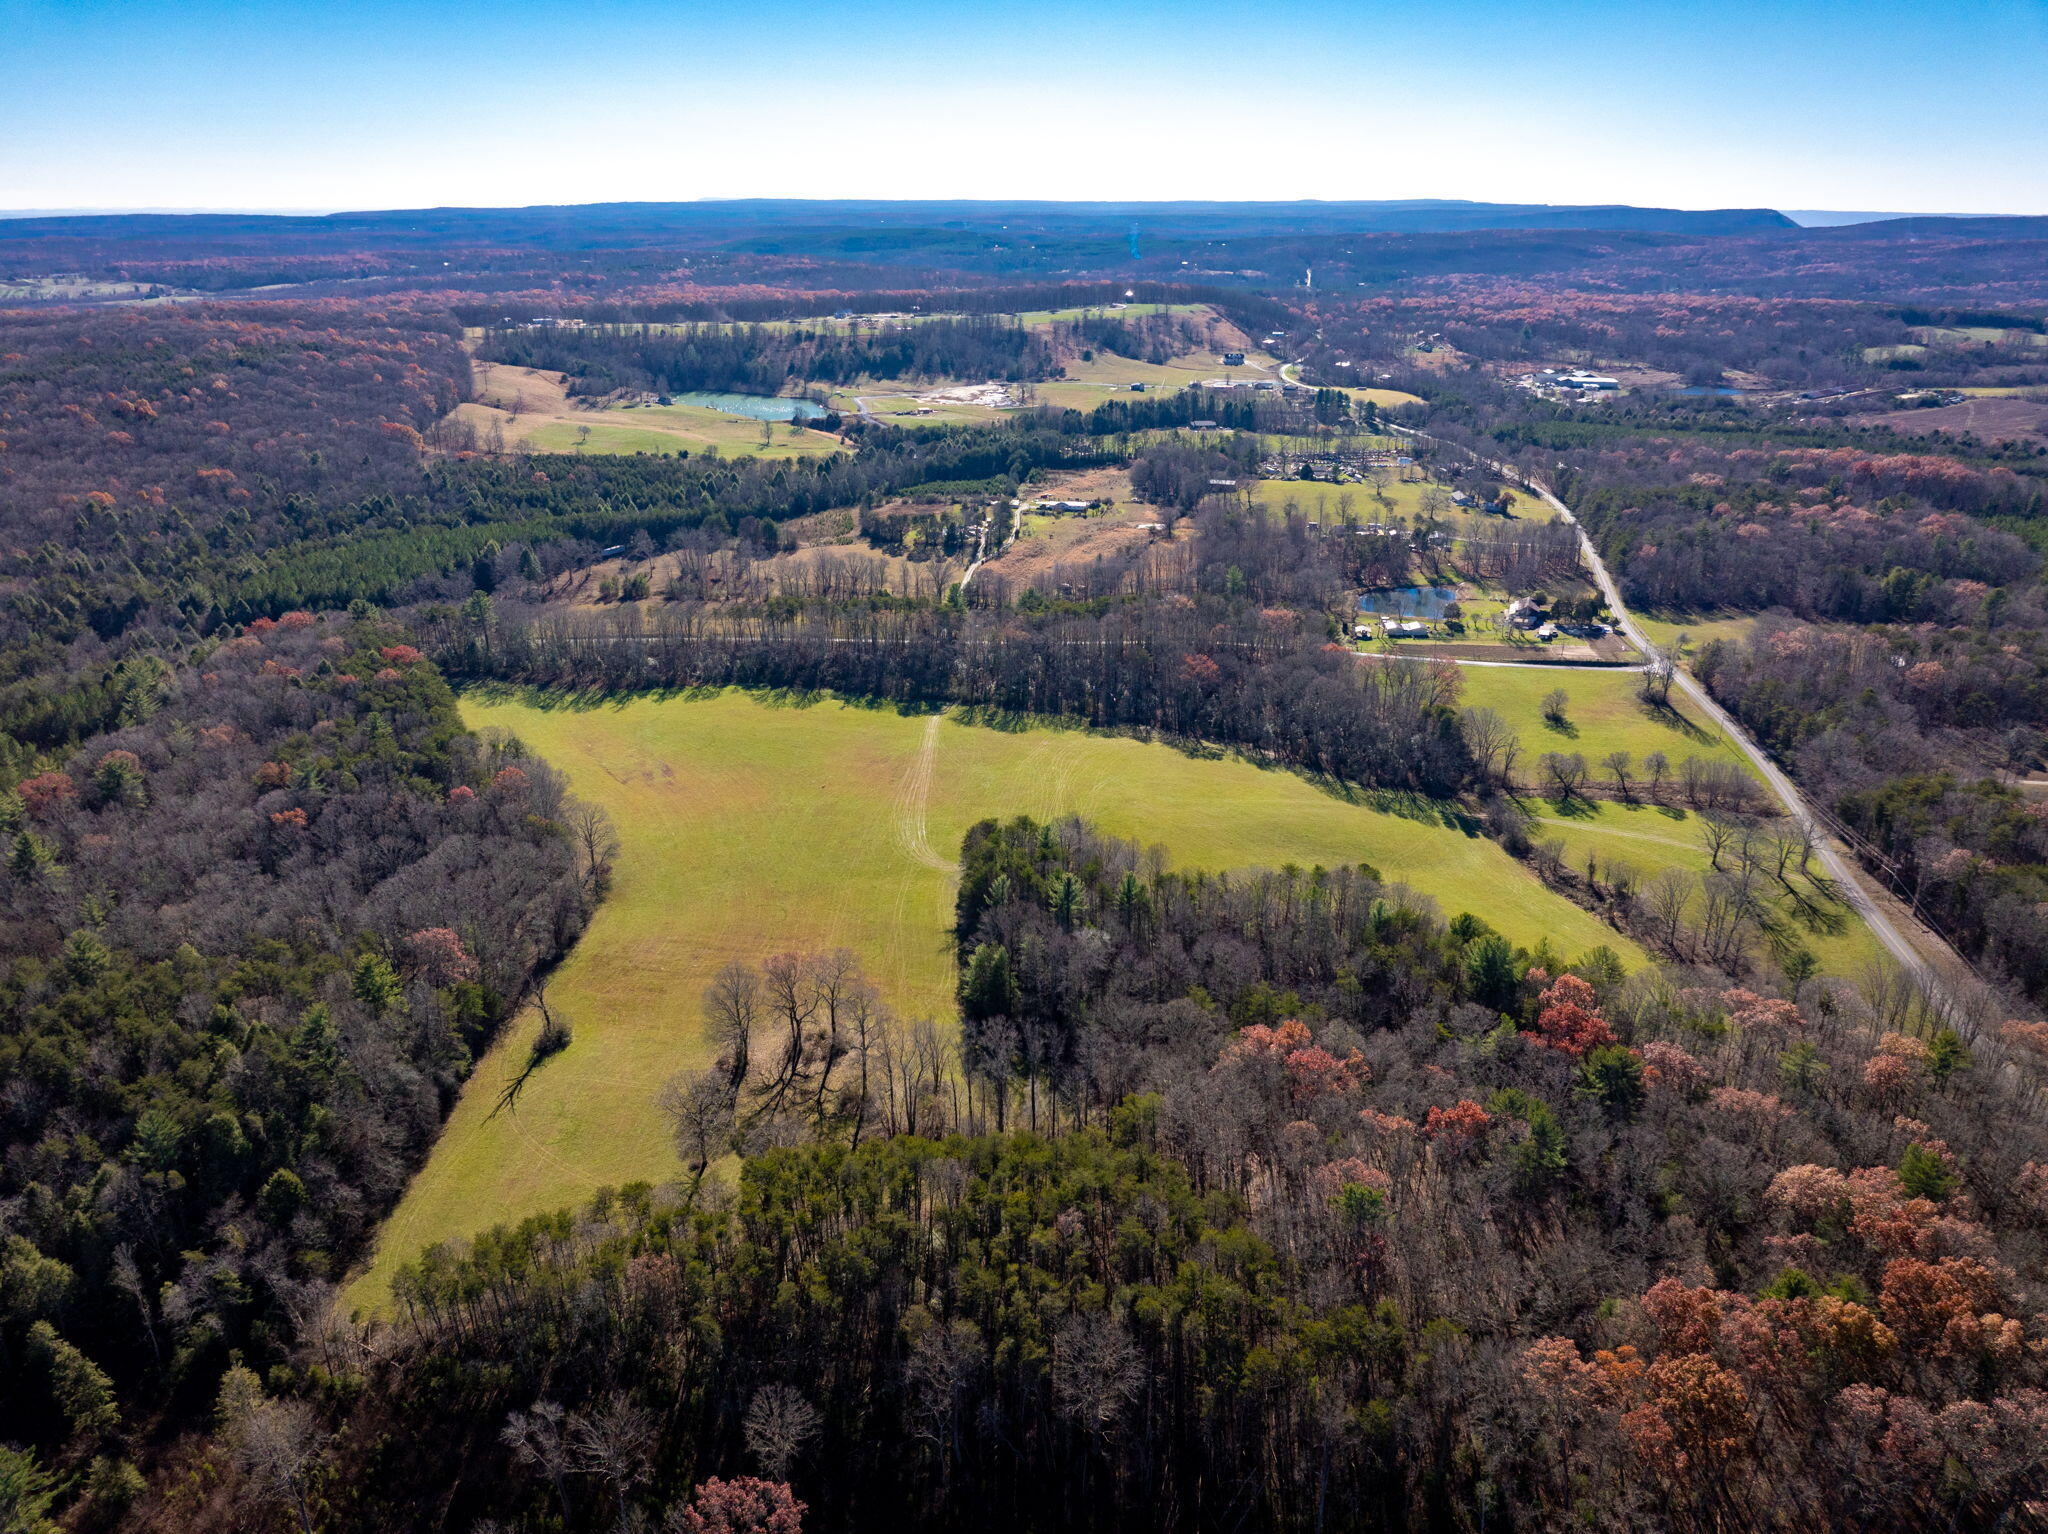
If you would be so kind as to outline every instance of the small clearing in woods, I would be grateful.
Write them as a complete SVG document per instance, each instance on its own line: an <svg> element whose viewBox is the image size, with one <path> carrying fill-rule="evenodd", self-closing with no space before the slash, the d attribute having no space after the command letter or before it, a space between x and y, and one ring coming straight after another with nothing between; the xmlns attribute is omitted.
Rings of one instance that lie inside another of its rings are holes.
<svg viewBox="0 0 2048 1534"><path fill-rule="evenodd" d="M781 422L772 423L764 445L763 422L691 405L592 408L569 396L564 375L476 360L473 364L477 399L458 406L446 420L472 430L477 448L486 451L521 449L534 452L661 453L716 451L723 456L800 457L845 450L842 442L826 433Z"/></svg>
<svg viewBox="0 0 2048 1534"><path fill-rule="evenodd" d="M1886 428L1906 434L1923 435L1939 431L1955 436L1972 435L1986 441L2030 441L2048 444L2048 401L1996 396L1974 397L1953 405L1865 414L1845 418L1845 424Z"/></svg>
<svg viewBox="0 0 2048 1534"><path fill-rule="evenodd" d="M1126 469L1104 468L1035 479L1021 490L1020 535L1002 554L988 562L986 572L1012 583L1018 590L1050 574L1056 566L1126 553L1162 535L1141 524L1161 522L1161 510L1135 499ZM1111 501L1112 506L1085 513L1030 511L1032 501ZM1192 536L1185 528L1179 536Z"/></svg>

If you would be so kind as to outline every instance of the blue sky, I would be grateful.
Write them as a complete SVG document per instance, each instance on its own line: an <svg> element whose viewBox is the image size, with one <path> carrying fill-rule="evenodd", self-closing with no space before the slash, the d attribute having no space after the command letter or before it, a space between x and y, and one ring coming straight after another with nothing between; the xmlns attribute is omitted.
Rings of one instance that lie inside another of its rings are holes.
<svg viewBox="0 0 2048 1534"><path fill-rule="evenodd" d="M2048 1L1615 0L1380 4L1377 0L1097 0L1088 4L931 0L528 3L244 3L234 0L0 0L0 208L151 207L357 208L769 195L1114 198L1464 197L1494 200L2048 213Z"/></svg>

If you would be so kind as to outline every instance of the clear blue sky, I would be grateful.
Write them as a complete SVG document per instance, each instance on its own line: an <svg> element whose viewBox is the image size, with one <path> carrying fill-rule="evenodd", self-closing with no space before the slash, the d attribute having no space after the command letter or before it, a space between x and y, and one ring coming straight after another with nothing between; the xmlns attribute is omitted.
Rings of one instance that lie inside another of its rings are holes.
<svg viewBox="0 0 2048 1534"><path fill-rule="evenodd" d="M2041 0L1585 0L1404 0L1088 0L861 0L583 0L579 4L187 0L0 0L0 207L356 208L768 195L1114 198L1464 197L1496 200L2048 213L2048 4Z"/></svg>

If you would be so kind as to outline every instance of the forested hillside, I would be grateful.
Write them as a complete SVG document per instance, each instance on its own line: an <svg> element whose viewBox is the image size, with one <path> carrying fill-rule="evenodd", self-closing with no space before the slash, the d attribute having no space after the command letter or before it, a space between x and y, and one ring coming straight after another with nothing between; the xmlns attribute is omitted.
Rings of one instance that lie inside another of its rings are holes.
<svg viewBox="0 0 2048 1534"><path fill-rule="evenodd" d="M200 1422L232 1365L264 1368L288 1358L431 1140L473 1057L539 970L573 942L603 886L602 835L576 836L577 813L547 765L465 734L434 668L391 626L299 613L199 647L178 666L136 664L112 725L0 796L5 1030L0 1033L0 1209L7 1211L0 1346L12 1376L0 1437L35 1444L56 1468L81 1476L92 1517L112 1520L141 1488L131 1461Z"/></svg>
<svg viewBox="0 0 2048 1534"><path fill-rule="evenodd" d="M1695 976L1545 973L1468 916L1449 923L1391 900L1367 869L1180 878L1078 825L984 824L966 846L958 923L968 1091L946 1090L828 962L722 976L707 1004L731 1029L718 1067L670 1085L676 1131L698 1166L730 1145L750 1151L731 1189L630 1190L427 1261L400 1281L410 1336L334 1402L329 1468L255 1469L241 1497L293 1497L353 1528L407 1527L413 1498L447 1495L453 1516L607 1527L638 1514L692 1529L692 1509L753 1472L792 1486L814 1528L1206 1525L1219 1513L1260 1527L1605 1526L1919 1529L1932 1520L1987 1527L2039 1485L2048 1408L2032 1336L2048 1145L2028 1105L2045 1069L2037 1025L1967 1048L1951 1033L1908 1038L1845 994L1811 1010ZM236 1524L223 1488L207 1516Z"/></svg>

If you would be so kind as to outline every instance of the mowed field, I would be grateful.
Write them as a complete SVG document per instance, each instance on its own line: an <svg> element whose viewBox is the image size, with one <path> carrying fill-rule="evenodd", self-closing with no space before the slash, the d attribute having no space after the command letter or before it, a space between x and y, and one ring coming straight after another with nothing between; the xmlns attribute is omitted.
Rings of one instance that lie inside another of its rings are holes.
<svg viewBox="0 0 2048 1534"><path fill-rule="evenodd" d="M801 457L843 450L843 443L825 433L775 422L764 446L762 422L696 406L682 405L589 409L572 404L558 375L501 364L475 362L478 400L458 406L451 417L474 427L479 445L489 447L501 439L506 447L553 453L699 453L713 449L723 456Z"/></svg>
<svg viewBox="0 0 2048 1534"><path fill-rule="evenodd" d="M1540 777L1539 758L1549 752L1582 754L1599 778L1601 760L1616 750L1628 751L1637 766L1648 754L1662 751L1675 771L1686 756L1748 767L1744 756L1715 724L1701 715L1675 687L1668 708L1652 708L1639 698L1642 677L1633 671L1568 668L1472 667L1459 668L1462 707L1492 709L1514 730L1522 746L1521 775L1532 783ZM1543 717L1542 701L1552 690L1562 690L1568 697L1562 728Z"/></svg>
<svg viewBox="0 0 2048 1534"><path fill-rule="evenodd" d="M1547 795L1540 757L1551 752L1584 756L1597 789L1611 794L1615 784L1600 763L1616 749L1630 753L1632 779L1641 780L1646 755L1663 752L1675 776L1686 757L1737 765L1754 776L1753 768L1725 734L1674 688L1669 708L1653 709L1639 698L1640 674L1624 671L1467 666L1459 669L1462 706L1494 710L1513 728L1523 750L1517 773L1528 795L1524 804L1538 822L1532 833L1537 841L1563 843L1567 862L1583 872L1589 858L1628 865L1646 880L1669 869L1698 875L1712 866L1700 817L1680 806L1604 799L1561 804ZM1804 926L1789 903L1778 902L1789 933L1814 954L1826 974L1856 980L1883 952L1869 928L1845 906L1831 907L1824 926ZM1544 718L1541 699L1555 687L1568 694L1563 727Z"/></svg>
<svg viewBox="0 0 2048 1534"><path fill-rule="evenodd" d="M527 1059L537 1018L519 1019L477 1068L438 1145L384 1230L373 1267L350 1287L349 1303L372 1309L387 1297L394 1268L431 1244L578 1201L600 1186L678 1174L654 1097L669 1074L707 1059L699 1002L710 976L731 960L842 946L854 951L900 1015L951 1019L954 972L947 938L959 842L970 824L987 816L1080 814L1109 833L1165 847L1175 865L1215 869L1366 862L1435 899L1447 915L1471 909L1523 945L1547 938L1567 958L1606 943L1636 965L1642 952L1538 881L1491 842L1418 807L1405 814L1345 799L1297 774L1117 736L1050 727L1009 730L827 701L787 706L751 693L645 697L597 707L551 707L525 693L468 694L462 711L473 728L508 728L568 775L576 792L610 812L623 838L615 889L549 987L551 1007L573 1021L574 1042L533 1074L514 1108L495 1112L500 1095Z"/></svg>
<svg viewBox="0 0 2048 1534"><path fill-rule="evenodd" d="M1712 861L1699 816L1680 807L1605 800L1558 805L1553 800L1532 798L1525 805L1537 819L1531 835L1535 841L1561 843L1567 863L1583 873L1590 857L1598 860L1603 880L1612 878L1613 864L1625 865L1645 881L1671 869L1695 876L1709 871ZM1808 925L1790 903L1780 898L1774 907L1788 937L1814 954L1822 974L1852 981L1862 980L1874 966L1890 967L1892 963L1868 926L1846 904L1836 900L1821 902L1824 913L1818 924Z"/></svg>
<svg viewBox="0 0 2048 1534"><path fill-rule="evenodd" d="M1690 661L1702 646L1715 639L1740 643L1747 640L1754 629L1755 615L1731 612L1711 614L1664 614L1646 615L1637 611L1635 620L1652 641L1679 661Z"/></svg>
<svg viewBox="0 0 2048 1534"><path fill-rule="evenodd" d="M1323 524L1386 522L1398 516L1413 521L1424 515L1423 499L1429 487L1428 481L1391 479L1378 493L1370 484L1286 479L1243 480L1239 488L1248 500L1276 514L1291 508ZM1456 526L1459 519L1447 513L1439 519L1447 526Z"/></svg>

